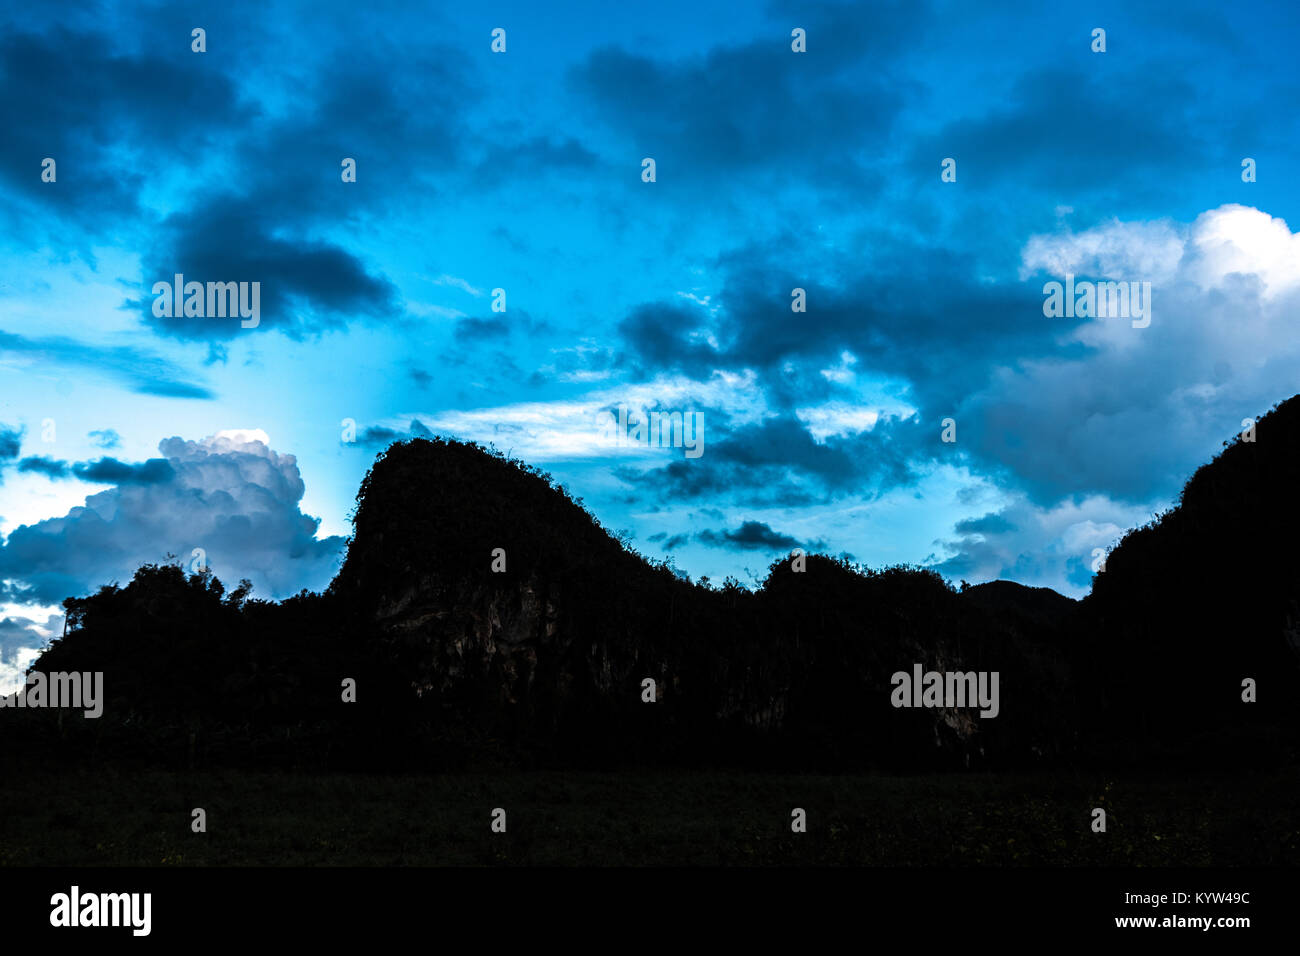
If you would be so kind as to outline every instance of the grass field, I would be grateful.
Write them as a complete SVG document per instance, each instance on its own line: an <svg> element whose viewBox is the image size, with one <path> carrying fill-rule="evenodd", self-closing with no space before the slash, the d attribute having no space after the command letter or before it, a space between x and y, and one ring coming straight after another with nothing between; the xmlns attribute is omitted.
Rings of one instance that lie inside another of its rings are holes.
<svg viewBox="0 0 1300 956"><path fill-rule="evenodd" d="M5 779L0 790L0 864L194 866L251 865L800 865L1267 865L1300 863L1300 769L1255 775L1104 777L1066 773L921 775L771 775L739 772L505 773L430 775L299 774L266 772L123 773L107 770L30 773ZM507 810L507 832L491 833L490 816L496 806ZM1094 806L1107 809L1107 833L1093 833L1090 826ZM791 833L791 809L807 810L807 833ZM191 833L191 809L207 811L207 833Z"/></svg>

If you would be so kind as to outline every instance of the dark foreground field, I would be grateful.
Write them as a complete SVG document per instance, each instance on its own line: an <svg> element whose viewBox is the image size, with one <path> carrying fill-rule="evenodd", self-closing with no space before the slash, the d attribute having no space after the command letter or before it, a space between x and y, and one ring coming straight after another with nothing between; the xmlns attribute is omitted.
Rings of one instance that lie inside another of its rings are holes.
<svg viewBox="0 0 1300 956"><path fill-rule="evenodd" d="M0 864L194 866L249 865L709 865L858 864L879 865L1271 865L1300 863L1300 769L1256 774L1104 777L1064 773L899 776L660 772L409 775L142 772L130 775L104 770L10 776L0 788ZM807 810L808 832L792 834L789 817L794 806ZM1092 807L1107 808L1107 833L1093 833L1089 827ZM507 810L507 833L491 833L490 816L496 806ZM190 832L193 807L207 810L208 833Z"/></svg>

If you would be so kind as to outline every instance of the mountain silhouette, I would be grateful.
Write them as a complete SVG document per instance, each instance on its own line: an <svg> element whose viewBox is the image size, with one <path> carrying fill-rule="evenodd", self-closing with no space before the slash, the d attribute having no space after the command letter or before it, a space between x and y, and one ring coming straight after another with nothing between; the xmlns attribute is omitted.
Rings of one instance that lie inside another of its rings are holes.
<svg viewBox="0 0 1300 956"><path fill-rule="evenodd" d="M473 444L435 437L398 442L380 454L360 487L345 561L327 591L273 603L172 565L145 565L129 584L66 600L67 632L34 663L33 671L103 671L107 701L98 721L33 709L0 723L5 749L65 752L98 759L196 766L217 764L408 769L490 764L527 767L665 764L843 769L1006 767L1061 761L1271 759L1291 752L1300 697L1300 504L1300 402L1297 395L1259 420L1253 441L1236 440L1188 480L1176 507L1124 536L1082 602L1005 580L954 589L933 571L909 566L872 570L820 555L779 557L758 589L695 583L629 549L544 472ZM979 706L897 707L892 677L922 671L999 674L997 716L979 716ZM1243 701L1245 680L1255 681L1258 701Z"/></svg>
<svg viewBox="0 0 1300 956"><path fill-rule="evenodd" d="M1186 484L1175 507L1127 534L1109 556L1082 605L1081 622L1093 647L1077 656L1076 677L1081 687L1090 688L1084 706L1104 719L1093 724L1102 734L1121 735L1137 750L1176 744L1200 734L1296 727L1300 711L1300 539L1300 395L1280 403L1258 421L1251 441L1238 434L1213 461L1199 468ZM1243 680L1256 681L1257 702L1243 704Z"/></svg>

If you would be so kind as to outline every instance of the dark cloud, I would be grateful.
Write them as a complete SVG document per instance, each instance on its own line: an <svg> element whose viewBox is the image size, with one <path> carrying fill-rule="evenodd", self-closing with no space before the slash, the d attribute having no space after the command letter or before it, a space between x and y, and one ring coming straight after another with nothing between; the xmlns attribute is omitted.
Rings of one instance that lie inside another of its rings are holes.
<svg viewBox="0 0 1300 956"><path fill-rule="evenodd" d="M902 378L913 383L925 417L949 415L958 400L986 383L992 363L1013 355L1021 359L1060 354L1058 339L1062 326L1043 322L1040 288L1018 282L992 283L980 279L980 265L973 255L882 235L863 237L871 253L852 262L843 251L827 250L819 271L842 278L835 284L812 280L789 269L787 252L794 238L736 248L718 259L725 280L718 314L707 321L716 349L694 334L703 324L700 312L674 303L650 303L632 310L618 328L627 347L622 362L636 372L677 371L704 378L714 369L756 369L773 395L802 403L831 388L817 370L819 363L832 364L845 349L859 357L861 374ZM807 313L791 312L791 289L805 288ZM807 373L792 383L785 379L791 359L803 362Z"/></svg>
<svg viewBox="0 0 1300 956"><path fill-rule="evenodd" d="M474 177L476 185L483 188L490 188L506 183L516 183L522 179L531 179L549 171L559 174L585 172L597 167L598 157L579 141L570 137L558 141L544 136L537 136L520 142L492 144L478 163Z"/></svg>
<svg viewBox="0 0 1300 956"><path fill-rule="evenodd" d="M165 459L153 459L137 464L126 463L111 457L104 457L94 461L70 463L45 457L28 457L19 461L18 470L25 473L41 473L52 479L66 477L72 475L84 481L122 485L135 484L155 484L168 481L175 475L171 466Z"/></svg>
<svg viewBox="0 0 1300 956"><path fill-rule="evenodd" d="M799 546L811 551L821 551L827 547L826 542L820 539L802 546L796 537L773 530L767 523L750 520L744 522L735 530L719 529L708 529L692 534L675 534L670 536L666 531L649 535L648 540L661 543L664 550L671 551L694 540L711 547L740 551L752 551L791 550Z"/></svg>
<svg viewBox="0 0 1300 956"><path fill-rule="evenodd" d="M1125 191L1124 184L1140 178L1147 189L1158 188L1169 165L1169 156L1179 155L1181 163L1195 165L1207 157L1206 125L1188 122L1187 110L1197 111L1198 91L1182 69L1154 70L1150 64L1118 74L1095 56L1087 69L1044 68L1021 75L1001 106L980 118L965 117L951 121L931 136L918 139L907 167L920 179L938 177L940 158L953 157L958 161L958 182L1001 183L1011 179L1016 185L1078 195L1083 190ZM1103 135L1080 135L1080 129L1095 128L1099 117L1105 117ZM1177 189L1172 180L1166 188Z"/></svg>
<svg viewBox="0 0 1300 956"><path fill-rule="evenodd" d="M734 530L717 530L707 529L696 534L696 539L705 544L716 547L724 547L736 550L783 550L787 551L800 546L800 541L794 537L774 530L767 523L749 520L742 523L740 527ZM826 546L824 541L819 540L806 545L807 550L824 550Z"/></svg>
<svg viewBox="0 0 1300 956"><path fill-rule="evenodd" d="M48 457L29 457L21 460L18 464L18 471L25 473L36 473L43 474L52 479L66 477L69 473L69 467L67 462L55 460Z"/></svg>
<svg viewBox="0 0 1300 956"><path fill-rule="evenodd" d="M0 423L0 462L12 460L19 455L21 447L21 441L24 431L21 427L14 428Z"/></svg>
<svg viewBox="0 0 1300 956"><path fill-rule="evenodd" d="M698 376L706 376L711 369L727 364L726 356L710 345L692 338L689 333L701 327L702 320L698 311L674 302L655 302L637 306L619 323L618 332L630 349L624 357L624 362L640 369L680 370Z"/></svg>
<svg viewBox="0 0 1300 956"><path fill-rule="evenodd" d="M73 464L72 470L77 477L86 481L121 485L136 484L156 484L170 481L175 473L170 463L165 459L150 459L140 464L129 464L110 457L104 457L94 461Z"/></svg>
<svg viewBox="0 0 1300 956"><path fill-rule="evenodd" d="M892 4L825 4L791 9L789 21L808 29L810 54L793 55L788 26L742 45L717 46L703 56L667 61L609 46L593 51L569 76L573 87L601 120L627 140L635 167L643 156L655 157L662 180L705 179L712 185L745 173L777 176L805 175L860 186L867 173L856 158L865 150L879 151L906 99L899 91L914 84L895 66L905 41L926 28L928 14L914 5ZM846 77L847 70L866 62L872 66Z"/></svg>
<svg viewBox="0 0 1300 956"><path fill-rule="evenodd" d="M261 281L262 320L258 328L276 329L295 338L361 321L393 322L403 315L393 283L354 252L322 235L395 213L415 195L433 198L449 179L468 168L468 145L478 140L464 122L464 113L479 100L471 66L462 50L379 33L362 48L342 39L343 48L322 62L329 66L294 79L294 99L311 105L309 109L261 113L248 129L230 130L239 150L230 152L229 193L177 211L167 219L144 262L145 291L177 271L196 281ZM238 320L154 318L150 293L132 302L147 323L177 338L226 339L241 331ZM342 159L356 161L356 183L341 182Z"/></svg>
<svg viewBox="0 0 1300 956"><path fill-rule="evenodd" d="M994 281L982 273L976 256L904 240L880 241L858 262L828 249L820 270L838 281L822 283L802 279L770 244L751 244L719 257L724 291L713 315L671 303L636 307L623 320L620 364L632 374L648 377L669 371L705 380L713 371L752 372L768 404L782 413L778 418L733 434L717 428L704 460L676 462L651 474L677 494L696 497L740 488L770 489L750 501L794 504L853 484L908 485L934 461L965 464L1010 489L1024 489L1045 506L1067 495L1102 493L1132 504L1173 493L1198 461L1213 453L1246 415L1257 414L1294 386L1293 357L1268 340L1266 330L1286 314L1286 296L1263 297L1247 279L1208 275L1193 241L1186 241L1177 282L1158 283L1160 326L1137 331L1127 345L1095 320L1044 318L1041 278ZM857 401L852 390L821 374L846 352L853 356L852 379L906 382L905 402L918 410L913 422L883 421L869 432L815 442L794 413L829 399ZM1143 257L1159 253L1162 233L1126 231L1122 223L1085 238L1069 232L1047 237L1049 247L1100 246L1131 258L1130 274L1141 275ZM1269 235L1281 255L1284 227L1260 213L1227 207L1204 214L1188 235ZM1251 349L1272 356L1251 376L1233 373ZM790 288L807 289L807 314L790 312ZM956 422L956 443L937 444L943 419ZM1223 329L1242 328L1237 340L1222 339ZM790 481L800 473L816 483Z"/></svg>
<svg viewBox="0 0 1300 956"><path fill-rule="evenodd" d="M470 344L484 339L505 337L511 332L511 326L504 316L496 316L483 318L462 318L455 324L455 339L460 344Z"/></svg>
<svg viewBox="0 0 1300 956"><path fill-rule="evenodd" d="M507 313L495 313L480 317L468 317L459 319L454 328L454 338L458 345L468 347L491 341L498 341L512 335L524 335L536 340L557 330L547 321L536 317L525 309L511 307ZM522 373L512 357L506 351L499 351L490 356L487 366L491 371L499 373L504 372L510 381L517 381ZM451 363L458 361L465 365L468 356L463 355L457 359L446 359ZM475 352L476 362L480 353Z"/></svg>
<svg viewBox="0 0 1300 956"><path fill-rule="evenodd" d="M409 205L412 196L437 197L447 188L447 180L474 170L472 154L493 148L466 118L482 99L474 65L463 47L393 34L388 20L360 46L333 30L322 31L320 68L292 79L294 97L312 108L263 116L235 158L240 167L238 179L251 206L258 209L269 223L288 224L297 231L384 217ZM344 184L340 179L344 157L356 160L357 182Z"/></svg>
<svg viewBox="0 0 1300 956"><path fill-rule="evenodd" d="M363 430L357 438L356 444L362 447L385 447L394 442L406 439L410 435L382 426L373 426Z"/></svg>
<svg viewBox="0 0 1300 956"><path fill-rule="evenodd" d="M956 524L954 530L961 535L994 534L1015 530L1016 528L1005 516L995 513L988 513L979 518L963 520Z"/></svg>
<svg viewBox="0 0 1300 956"><path fill-rule="evenodd" d="M801 422L791 416L772 418L758 424L734 427L724 437L711 439L700 458L676 460L662 467L639 471L627 466L614 470L617 476L630 483L691 501L724 494L751 506L790 506L815 504L846 495L876 496L892 487L914 484L927 462L952 453L952 446L941 443L938 423L928 429L918 420L881 419L873 430L850 436L832 436L819 443ZM705 413L710 421L720 421L724 416Z"/></svg>
<svg viewBox="0 0 1300 956"><path fill-rule="evenodd" d="M56 27L44 35L6 29L0 37L0 127L5 128L7 148L0 155L0 179L11 196L18 196L42 212L27 221L37 228L48 228L49 213L75 220L78 228L108 227L139 217L138 193L155 174L179 161L197 163L222 138L224 130L247 120L250 114L240 102L230 79L202 56L167 56L155 48L124 55L118 38L104 33ZM47 156L58 163L57 184L42 183L39 164Z"/></svg>
<svg viewBox="0 0 1300 956"><path fill-rule="evenodd" d="M365 429L357 437L355 444L365 449L384 448L395 442L407 440L411 438L427 438L432 437L432 432L417 419L412 419L406 431L400 431L384 426L372 426Z"/></svg>
<svg viewBox="0 0 1300 956"><path fill-rule="evenodd" d="M180 338L223 339L253 330L243 328L240 317L155 317L153 287L156 282L174 283L174 274L184 275L184 282L260 282L260 315L257 330L277 329L294 338L329 328L341 328L354 318L391 318L399 313L395 287L385 278L372 274L357 256L330 242L280 238L284 224L268 217L264 206L234 197L214 198L208 205L172 214L161 226L161 236L145 259L142 296L127 303L138 309L144 321L162 333Z"/></svg>
<svg viewBox="0 0 1300 956"><path fill-rule="evenodd" d="M175 338L227 339L240 329L238 321L153 317L152 285L179 272L196 281L261 281L262 324L296 337L358 321L390 321L401 317L393 285L354 253L324 236L368 218L380 219L419 195L432 198L450 177L475 171L472 152L505 163L509 145L481 137L463 121L478 99L473 66L462 49L379 30L359 47L350 32L321 31L302 49L318 48L320 69L268 70L246 51L283 43L271 18L262 23L229 22L221 10L207 15L213 52L198 56L189 51L190 15L153 9L145 17L118 10L104 16L133 38L132 44L94 30L59 27L42 34L12 27L0 39L0 118L13 148L0 157L0 183L31 206L6 207L25 218L13 231L20 236L47 222L51 211L68 215L63 244L84 242L92 258L90 237L140 224L149 231L139 294L126 302L149 326ZM204 168L204 182L221 181L224 189L198 191L198 202L172 196L169 215L159 228L138 198L148 184L177 179L177 165ZM531 161L571 166L585 155L580 143L534 140ZM58 183L41 183L39 161L49 155L58 161ZM357 182L343 184L340 163L345 156L357 161ZM245 71L255 64L263 81L255 86L242 84ZM266 105L280 97L303 105L291 111ZM210 349L208 363L224 361L224 353Z"/></svg>

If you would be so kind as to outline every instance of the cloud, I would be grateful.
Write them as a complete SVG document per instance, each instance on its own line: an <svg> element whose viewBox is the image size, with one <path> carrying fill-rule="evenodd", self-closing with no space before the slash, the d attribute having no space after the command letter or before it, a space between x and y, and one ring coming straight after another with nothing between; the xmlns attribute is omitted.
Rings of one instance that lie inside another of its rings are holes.
<svg viewBox="0 0 1300 956"><path fill-rule="evenodd" d="M797 547L802 547L809 551L824 551L827 547L826 541L819 539L803 544L796 537L773 530L767 523L753 520L746 520L734 530L722 529L708 529L692 534L671 534L659 532L649 535L647 540L659 543L665 551L671 551L695 540L707 546L735 551L789 551Z"/></svg>
<svg viewBox="0 0 1300 956"><path fill-rule="evenodd" d="M1157 505L1126 505L1101 495L1059 502L1046 508L1035 504L1022 494L1016 494L998 511L956 523L955 537L935 542L949 557L933 556L926 562L945 577L975 581L1005 579L1051 587L1067 595L1080 596L1090 588L1095 564L1121 539L1128 529L1150 520Z"/></svg>
<svg viewBox="0 0 1300 956"><path fill-rule="evenodd" d="M47 456L27 457L18 462L18 472L43 474L52 479L67 477L69 470L68 462L55 460Z"/></svg>
<svg viewBox="0 0 1300 956"><path fill-rule="evenodd" d="M21 650L42 648L53 637L61 632L63 621L63 614L54 613L49 615L43 624L29 618L8 616L0 618L0 664L15 664L15 655Z"/></svg>
<svg viewBox="0 0 1300 956"><path fill-rule="evenodd" d="M137 464L125 463L111 457L104 457L94 461L69 463L44 456L23 458L18 465L18 472L43 474L52 479L62 478L71 474L83 481L123 485L134 484L154 484L169 481L175 474L169 462L163 459L153 459Z"/></svg>
<svg viewBox="0 0 1300 956"><path fill-rule="evenodd" d="M480 297L484 294L483 291L473 286L466 280L462 278L444 273L431 281L436 285L453 287L475 297Z"/></svg>
<svg viewBox="0 0 1300 956"><path fill-rule="evenodd" d="M644 303L629 310L617 328L626 345L622 364L637 374L671 371L703 377L715 370L755 370L772 403L793 409L820 398L845 397L842 380L850 375L865 381L892 379L912 387L909 403L927 419L947 416L959 400L984 385L993 366L1009 357L1029 358L1059 354L1059 327L1033 321L1043 302L1037 288L1018 281L987 281L974 253L883 230L866 229L850 253L835 243L810 243L791 234L732 250L717 259L721 291L712 314L673 301ZM805 288L807 313L791 312L791 289ZM804 249L809 261L793 260L791 250ZM857 359L846 367L845 352Z"/></svg>
<svg viewBox="0 0 1300 956"><path fill-rule="evenodd" d="M1300 239L1282 220L1240 205L1227 205L1201 213L1192 224L1106 222L1090 230L1032 237L1024 246L1024 269L1036 289L1052 275L1047 268L1074 271L1078 277L1151 282L1150 327L1133 329L1130 318L1063 320L1042 317L1041 308L1025 320L1056 325L1063 347L1057 356L1024 360L997 368L983 387L972 391L953 414L959 424L959 442L987 467L1004 469L1041 504L1048 505L1064 497L1102 493L1124 502L1142 503L1175 493L1195 467L1219 451L1221 442L1241 430L1244 418L1257 417L1296 389L1295 371L1300 355Z"/></svg>
<svg viewBox="0 0 1300 956"><path fill-rule="evenodd" d="M116 482L114 487L89 497L66 515L15 528L0 551L0 589L9 601L57 604L67 596L85 594L108 582L128 580L141 563L165 561L170 553L189 566L195 549L203 549L207 564L224 582L250 578L260 596L277 598L328 584L344 544L343 537L316 538L319 520L302 513L299 506L305 490L294 456L273 452L256 432L230 431L195 442L173 437L159 443L162 458L131 466L106 458L83 467L83 475Z"/></svg>
<svg viewBox="0 0 1300 956"><path fill-rule="evenodd" d="M1193 168L1209 156L1208 124L1188 123L1188 105L1196 103L1197 91L1186 70L1157 70L1149 62L1120 75L1106 67L1105 57L1094 57L1085 70L1056 66L1032 69L1022 74L983 116L953 118L931 135L916 138L905 167L937 180L940 158L952 157L958 160L959 181L999 185L1011 179L1018 187L1057 193L1064 182L1073 190L1121 191L1139 177L1146 189L1171 190L1174 184L1164 182L1171 155ZM1096 135L1079 135L1081 129L1096 129Z"/></svg>
<svg viewBox="0 0 1300 956"><path fill-rule="evenodd" d="M709 442L705 454L696 459L676 460L657 468L641 471L628 466L615 471L625 481L682 499L699 500L722 494L752 506L788 506L818 503L845 496L875 497L891 487L915 484L941 449L937 430L926 431L917 419L883 419L873 429L844 436L828 435L821 442L794 416L775 415L759 423L737 425Z"/></svg>
<svg viewBox="0 0 1300 956"><path fill-rule="evenodd" d="M716 547L724 547L737 550L766 551L778 550L787 551L801 546L800 541L793 536L776 531L764 522L746 520L735 530L720 530L706 529L696 534L696 539L705 544ZM802 546L807 550L816 551L824 550L827 546L824 541L818 540Z"/></svg>
<svg viewBox="0 0 1300 956"><path fill-rule="evenodd" d="M807 28L815 53L792 55L788 27L739 45L718 45L704 54L669 61L607 45L594 51L570 73L570 83L599 119L629 144L634 167L644 155L656 158L660 180L731 185L738 176L808 176L861 187L863 178L871 178L857 157L889 131L905 102L899 91L914 84L896 65L902 47L927 25L928 13L912 4L873 4L869 10L852 4L797 7L797 21ZM854 69L868 62L871 69Z"/></svg>
<svg viewBox="0 0 1300 956"><path fill-rule="evenodd" d="M88 431L88 436L96 446L105 449L113 449L121 446L121 436L114 429L103 429Z"/></svg>
<svg viewBox="0 0 1300 956"><path fill-rule="evenodd" d="M43 623L28 617L18 616L0 616L0 694L9 694L24 684L26 669L51 639L60 636L63 624L63 614L50 612Z"/></svg>
<svg viewBox="0 0 1300 956"><path fill-rule="evenodd" d="M494 144L487 148L476 169L475 180L478 187L489 188L536 176L543 171L578 173L589 171L597 165L597 155L571 136L559 141L543 136L536 136L520 142ZM450 282L473 294L481 294L471 288Z"/></svg>
<svg viewBox="0 0 1300 956"><path fill-rule="evenodd" d="M1063 278L1067 273L1084 274L1118 278L1120 273L1131 270L1152 282L1166 282L1174 275L1184 252L1185 237L1178 225L1169 220L1126 222L1113 219L1098 226L1077 233L1069 229L1053 234L1031 236L1023 248L1020 275L1022 280L1038 272Z"/></svg>
<svg viewBox="0 0 1300 956"><path fill-rule="evenodd" d="M74 464L71 469L81 480L122 485L135 484L155 484L170 481L175 473L170 463L163 459L151 459L141 464L128 464L111 457L105 457L94 461Z"/></svg>
<svg viewBox="0 0 1300 956"><path fill-rule="evenodd" d="M12 460L20 453L23 431L21 427L15 428L0 424L0 462Z"/></svg>
<svg viewBox="0 0 1300 956"><path fill-rule="evenodd" d="M665 532L657 532L648 536L647 540L655 542L661 542L664 550L671 551L687 543L691 540L691 535L685 534L681 534L669 535Z"/></svg>
<svg viewBox="0 0 1300 956"><path fill-rule="evenodd" d="M472 346L484 340L501 339L516 333L537 338L553 330L547 321L535 318L528 311L513 307L508 316L501 313L479 317L460 317L455 326L454 334L457 345Z"/></svg>
<svg viewBox="0 0 1300 956"><path fill-rule="evenodd" d="M163 164L201 156L221 137L221 130L248 119L248 107L240 104L232 81L221 70L211 70L208 57L163 55L150 48L124 53L120 37L100 32L59 27L43 35L6 28L0 38L0 126L7 130L8 147L0 158L0 179L9 194L46 213L35 220L74 221L79 229L113 226L140 217L138 194ZM43 157L54 157L58 164L58 189L41 182L31 166ZM179 142L187 147L179 153L173 148Z"/></svg>
<svg viewBox="0 0 1300 956"><path fill-rule="evenodd" d="M651 410L701 413L706 437L724 421L741 424L762 419L763 399L752 387L753 376L720 373L700 382L680 376L662 376L649 381L612 386L569 399L546 402L524 402L470 409L447 409L434 413L398 417L366 428L358 443L386 443L415 435L441 434L498 447L528 461L554 461L562 459L621 459L653 461L671 453L682 455L682 448L655 448L617 439L617 418L620 407L628 409L629 420L645 420Z"/></svg>
<svg viewBox="0 0 1300 956"><path fill-rule="evenodd" d="M961 536L982 536L1003 533L1016 530L1016 526L1003 514L987 513L982 518L966 519L958 522L955 526L955 531Z"/></svg>
<svg viewBox="0 0 1300 956"><path fill-rule="evenodd" d="M260 310L258 329L277 329L294 338L324 329L344 327L350 319L390 317L400 313L395 286L385 278L372 274L358 256L329 241L281 238L284 224L270 218L264 205L229 195L170 216L160 226L160 236L144 260L144 288L150 292L126 304L139 310L143 321L165 334L184 339L222 339L245 333L239 317L154 316L153 284L174 281L173 274L183 274L185 282L259 282Z"/></svg>
<svg viewBox="0 0 1300 956"><path fill-rule="evenodd" d="M455 324L455 338L458 344L471 344L487 338L501 338L507 336L511 330L511 326L504 317L491 317L487 318L462 318Z"/></svg>
<svg viewBox="0 0 1300 956"><path fill-rule="evenodd" d="M358 45L359 21L350 32L269 16L255 25L236 21L217 9L205 13L212 43L237 35L243 43L218 55L189 54L190 21L178 11L113 9L89 18L72 10L62 26L35 33L30 26L8 26L0 40L0 118L15 149L0 159L0 181L23 222L59 222L61 247L78 246L89 261L107 233L143 252L139 292L126 300L150 328L179 339L223 340L239 332L239 321L153 317L151 285L181 272L194 281L261 281L263 324L297 338L357 321L388 321L401 315L394 284L367 264L350 243L361 221L382 221L414 196L434 198L450 177L487 175L509 158L509 145L483 136L465 120L480 98L471 59L455 45L439 45L411 31L393 33L381 13L370 14L386 27ZM582 148L570 138L539 158L571 166ZM42 182L31 166L47 155L58 159L57 187ZM288 45L297 55L254 62L246 51ZM343 156L357 159L358 179L343 189L339 165ZM491 160L483 169L470 159L475 154Z"/></svg>
<svg viewBox="0 0 1300 956"><path fill-rule="evenodd" d="M46 365L79 367L99 376L111 378L123 383L134 392L171 398L210 399L217 397L207 387L191 382L184 370L148 348L135 346L97 346L61 336L31 337L0 331L0 356L6 353L20 360Z"/></svg>
<svg viewBox="0 0 1300 956"><path fill-rule="evenodd" d="M795 470L832 492L856 481L908 484L933 461L950 457L1030 493L1039 504L1049 505L1066 496L1104 493L1134 504L1173 494L1194 467L1218 450L1221 441L1295 389L1294 369L1300 358L1300 246L1285 222L1256 209L1231 204L1202 213L1194 223L1106 221L1090 229L1033 235L1022 244L1016 280L981 279L976 260L960 252L884 240L857 264L830 249L822 270L839 278L822 286L798 278L769 245L751 245L720 257L723 291L713 315L672 302L643 304L629 311L618 329L625 342L623 365L635 373L752 374L774 421L726 433L714 428L706 463L674 462L655 475L677 493L697 496L778 481ZM1069 270L1080 277L1152 282L1152 326L1134 330L1128 320L1044 317L1042 283ZM906 399L861 401L861 382L897 381ZM807 317L791 314L789 290L799 284L809 292ZM936 448L940 421L951 416L957 424L957 443Z"/></svg>
<svg viewBox="0 0 1300 956"><path fill-rule="evenodd" d="M357 437L356 444L364 449L384 448L395 442L407 440L413 438L429 438L434 434L417 419L412 419L406 430L402 431L384 426L372 426L365 429Z"/></svg>

